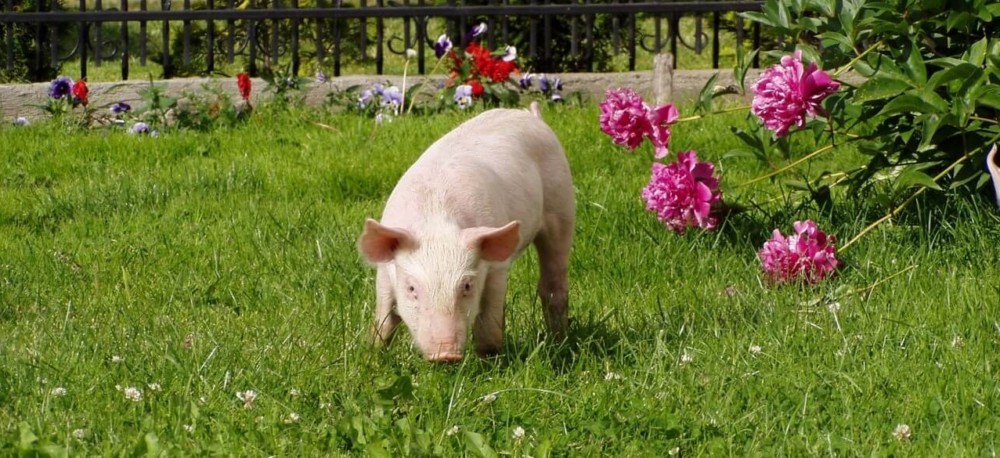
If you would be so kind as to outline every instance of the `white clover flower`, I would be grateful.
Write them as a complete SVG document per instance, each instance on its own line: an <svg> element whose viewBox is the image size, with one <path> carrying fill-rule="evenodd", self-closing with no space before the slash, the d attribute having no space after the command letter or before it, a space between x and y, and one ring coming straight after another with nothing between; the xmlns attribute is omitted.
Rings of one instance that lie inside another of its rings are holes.
<svg viewBox="0 0 1000 458"><path fill-rule="evenodd" d="M680 447L674 447L668 450L668 455L671 456L676 456L680 454Z"/></svg>
<svg viewBox="0 0 1000 458"><path fill-rule="evenodd" d="M206 396L205 397L204 395L199 397L198 402L200 405L204 405L207 404L208 400Z"/></svg>
<svg viewBox="0 0 1000 458"><path fill-rule="evenodd" d="M292 412L288 414L284 420L285 425L286 424L292 424L297 423L301 420L299 414Z"/></svg>
<svg viewBox="0 0 1000 458"><path fill-rule="evenodd" d="M900 441L905 441L909 440L912 434L911 426L904 424L898 424L894 430L893 434L896 439Z"/></svg>
<svg viewBox="0 0 1000 458"><path fill-rule="evenodd" d="M460 428L458 424L454 425L446 431L446 435L448 436L452 436L460 432Z"/></svg>
<svg viewBox="0 0 1000 458"><path fill-rule="evenodd" d="M841 304L836 301L832 301L834 302L830 302L827 306L828 310L832 313L835 314L839 312L841 308Z"/></svg>
<svg viewBox="0 0 1000 458"><path fill-rule="evenodd" d="M248 390L244 391L236 392L236 397L244 403L244 409L249 410L253 408L253 403L257 396L256 392L252 390Z"/></svg>
<svg viewBox="0 0 1000 458"><path fill-rule="evenodd" d="M525 430L520 426L518 426L514 428L512 435L513 439L518 442L522 440L525 435Z"/></svg>
<svg viewBox="0 0 1000 458"><path fill-rule="evenodd" d="M134 402L138 402L142 400L143 396L141 391L135 387L128 387L123 390L124 396L128 399Z"/></svg>
<svg viewBox="0 0 1000 458"><path fill-rule="evenodd" d="M189 433L193 433L194 431L194 426L189 424L184 424L183 427L184 430Z"/></svg>
<svg viewBox="0 0 1000 458"><path fill-rule="evenodd" d="M685 350L680 357L680 364L682 365L687 364L693 362L693 356L691 355Z"/></svg>
<svg viewBox="0 0 1000 458"><path fill-rule="evenodd" d="M749 348L749 352L750 352L752 356L756 356L760 354L762 352L762 348L758 345L751 345Z"/></svg>
<svg viewBox="0 0 1000 458"><path fill-rule="evenodd" d="M613 372L607 372L604 378L605 381L615 381L620 380L623 378L620 374Z"/></svg>
<svg viewBox="0 0 1000 458"><path fill-rule="evenodd" d="M957 335L955 335L951 343L952 347L955 348L962 348L964 345L964 340L961 336Z"/></svg>
<svg viewBox="0 0 1000 458"><path fill-rule="evenodd" d="M159 383L153 382L154 383L149 383L147 386L149 390L154 392L158 392L162 390L161 386Z"/></svg>
<svg viewBox="0 0 1000 458"><path fill-rule="evenodd" d="M80 428L76 429L72 432L72 436L77 439L83 439L86 437L86 433L87 433L86 429Z"/></svg>
<svg viewBox="0 0 1000 458"><path fill-rule="evenodd" d="M124 358L118 355L113 355L111 358L111 362L114 363L120 363L124 361Z"/></svg>
<svg viewBox="0 0 1000 458"><path fill-rule="evenodd" d="M405 52L406 59L413 59L417 58L417 53L414 49L410 48L407 48Z"/></svg>
<svg viewBox="0 0 1000 458"><path fill-rule="evenodd" d="M66 388L62 387L56 387L51 390L51 395L56 397L60 397L64 396L68 393L67 392Z"/></svg>
<svg viewBox="0 0 1000 458"><path fill-rule="evenodd" d="M497 399L497 394L495 393L491 393L486 395L481 398L481 403L485 404L489 404L493 402Z"/></svg>
<svg viewBox="0 0 1000 458"><path fill-rule="evenodd" d="M294 388L293 388L289 390L289 395L292 397L297 397L301 395L301 393L298 389Z"/></svg>

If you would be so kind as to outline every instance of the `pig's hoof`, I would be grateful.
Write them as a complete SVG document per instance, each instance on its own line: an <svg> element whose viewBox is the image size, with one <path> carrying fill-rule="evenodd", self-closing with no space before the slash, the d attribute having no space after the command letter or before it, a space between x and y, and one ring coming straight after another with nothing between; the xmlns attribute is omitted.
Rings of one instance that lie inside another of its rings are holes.
<svg viewBox="0 0 1000 458"><path fill-rule="evenodd" d="M461 361L463 357L461 353L451 352L439 352L428 356L427 359L432 362L443 363L453 363Z"/></svg>

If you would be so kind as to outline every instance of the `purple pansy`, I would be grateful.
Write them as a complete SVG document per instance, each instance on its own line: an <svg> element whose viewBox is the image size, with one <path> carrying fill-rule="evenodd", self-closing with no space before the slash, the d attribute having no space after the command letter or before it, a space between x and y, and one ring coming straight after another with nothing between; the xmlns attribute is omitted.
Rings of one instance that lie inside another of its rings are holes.
<svg viewBox="0 0 1000 458"><path fill-rule="evenodd" d="M54 99L60 99L70 94L74 82L72 79L66 76L60 76L52 81L48 90L48 95Z"/></svg>
<svg viewBox="0 0 1000 458"><path fill-rule="evenodd" d="M434 45L435 55L438 58L442 58L446 53L452 49L453 45L452 41L450 39L446 34L442 34L438 39Z"/></svg>

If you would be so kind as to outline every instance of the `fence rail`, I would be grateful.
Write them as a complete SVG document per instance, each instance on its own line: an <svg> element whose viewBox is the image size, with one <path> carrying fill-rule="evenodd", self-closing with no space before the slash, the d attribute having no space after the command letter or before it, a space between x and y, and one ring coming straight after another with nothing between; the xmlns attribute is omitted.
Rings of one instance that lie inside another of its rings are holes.
<svg viewBox="0 0 1000 458"><path fill-rule="evenodd" d="M489 36L490 48L498 41L518 43L521 57L534 61L542 72L566 69L547 68L557 53L567 53L576 60L576 71L592 71L598 47L610 45L612 53L628 52L630 70L634 70L638 48L655 53L668 50L676 56L679 44L702 54L710 43L713 68L718 68L723 14L761 9L761 1L731 1L606 3L552 3L548 0L528 0L530 4L509 5L510 0L488 0L488 5L460 4L458 0L445 0L445 5L428 5L422 0L386 4L386 0L358 0L359 6L344 5L341 0L312 0L312 6L300 7L299 0L241 0L225 0L225 5L217 9L217 0L206 0L195 9L189 0L183 0L180 10L174 9L172 0L159 0L160 10L150 10L148 0L140 0L138 10L130 10L130 1L121 0L118 9L104 9L101 0L94 0L92 9L82 0L77 11L45 10L45 0L35 0L35 11L17 11L13 0L1 0L0 21L7 74L12 74L18 60L32 70L28 76L42 81L45 67L58 69L60 62L79 58L81 77L86 77L88 61L101 66L105 60L120 58L122 79L128 79L131 58L137 57L142 66L150 59L150 22L159 26L163 78L175 76L178 63L189 68L193 55L205 58L201 72L214 73L218 56L230 64L244 58L249 72L256 75L261 65L277 65L282 58L298 74L304 54L318 62L332 62L332 74L340 75L345 58L373 62L376 73L383 74L386 53L403 54L408 47L417 50L417 73L426 73L425 51L434 46L429 29L432 22L464 46L467 26L484 20L496 32ZM680 32L680 17L693 15L695 31L689 41ZM734 18L735 45L745 40L742 18ZM752 29L753 47L760 46L760 27L755 23ZM652 33L640 27L640 16L653 21ZM173 33L179 34L181 50L170 41ZM560 34L568 37L568 44L561 46L556 37ZM711 38L705 31L707 14L710 18ZM393 27L387 27L387 20L401 21ZM180 31L170 25L180 23Z"/></svg>

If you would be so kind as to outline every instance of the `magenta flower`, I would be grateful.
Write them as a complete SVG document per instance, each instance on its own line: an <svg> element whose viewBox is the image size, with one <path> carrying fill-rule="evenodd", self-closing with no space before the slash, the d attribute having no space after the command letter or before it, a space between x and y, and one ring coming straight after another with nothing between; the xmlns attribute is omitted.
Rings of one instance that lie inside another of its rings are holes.
<svg viewBox="0 0 1000 458"><path fill-rule="evenodd" d="M600 123L602 131L612 137L614 143L625 146L630 150L635 150L642 142L643 138L648 137L655 147L655 158L661 158L667 155L670 136L669 124L677 120L679 116L677 109L671 104L653 108L646 104L639 95L630 89L623 88L615 90L608 90L605 99L601 105Z"/></svg>
<svg viewBox="0 0 1000 458"><path fill-rule="evenodd" d="M627 147L630 150L635 150L642 142L647 133L651 132L651 128L647 114L648 108L640 96L630 89L623 88L616 90L608 90L605 99L601 104L600 124L602 131L612 137L613 143Z"/></svg>
<svg viewBox="0 0 1000 458"><path fill-rule="evenodd" d="M794 233L787 236L782 235L778 229L774 230L772 238L765 243L758 253L766 276L776 284L800 280L809 283L815 283L831 275L839 264L835 256L834 236L830 236L819 230L812 220L793 223Z"/></svg>
<svg viewBox="0 0 1000 458"><path fill-rule="evenodd" d="M799 49L793 55L782 57L781 62L765 71L753 87L755 94L752 104L751 110L777 138L785 136L793 125L799 128L804 126L807 114L814 117L823 113L820 103L828 96L837 91L840 85L814 63L810 64L808 68L804 69Z"/></svg>
<svg viewBox="0 0 1000 458"><path fill-rule="evenodd" d="M687 228L698 227L708 230L715 228L719 219L712 213L713 207L721 202L721 193L718 189L719 179L713 175L715 166L711 163L698 161L695 150L678 154L676 161L666 165L656 162L652 163L652 175L650 181L641 194L646 203L647 210L656 213L658 219L668 228L678 233L683 233Z"/></svg>
<svg viewBox="0 0 1000 458"><path fill-rule="evenodd" d="M655 148L654 158L660 158L664 157L669 153L668 146L671 133L668 126L679 118L679 113L675 106L671 104L666 105L648 110L647 117L650 122L651 130L649 137Z"/></svg>

